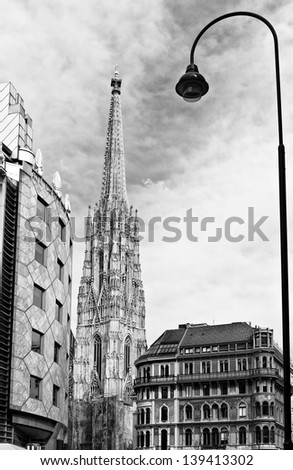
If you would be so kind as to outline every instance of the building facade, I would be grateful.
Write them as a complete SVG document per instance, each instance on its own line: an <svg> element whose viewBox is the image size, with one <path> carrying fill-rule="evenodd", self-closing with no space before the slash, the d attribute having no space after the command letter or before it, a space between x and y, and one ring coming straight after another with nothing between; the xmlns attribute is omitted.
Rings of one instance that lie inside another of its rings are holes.
<svg viewBox="0 0 293 470"><path fill-rule="evenodd" d="M273 342L273 330L238 323L209 326L205 324L195 325L191 324L181 325L175 330L166 330L136 362L137 376L135 383L135 390L137 398L137 409L135 421L136 437L136 448L158 449L283 449L284 431L283 400L283 377L282 354Z"/></svg>
<svg viewBox="0 0 293 470"><path fill-rule="evenodd" d="M69 197L62 197L60 175L56 172L52 184L47 183L43 175L42 157L39 150L34 154L32 147L32 121L25 112L23 101L11 83L0 84L1 121L0 126L0 262L0 384L1 390L0 413L0 442L6 442L20 446L51 449L62 448L66 443L68 420L68 364L70 341L72 246Z"/></svg>
<svg viewBox="0 0 293 470"><path fill-rule="evenodd" d="M101 196L99 202L93 210L89 209L86 227L86 239L85 256L78 297L76 342L73 370L72 432L71 447L75 449L131 449L133 445L133 405L132 396L133 378L135 371L134 362L145 350L146 345L145 326L145 301L141 275L139 248L139 230L137 213L128 204L126 187L121 105L121 78L116 70L111 82L112 92L109 117Z"/></svg>

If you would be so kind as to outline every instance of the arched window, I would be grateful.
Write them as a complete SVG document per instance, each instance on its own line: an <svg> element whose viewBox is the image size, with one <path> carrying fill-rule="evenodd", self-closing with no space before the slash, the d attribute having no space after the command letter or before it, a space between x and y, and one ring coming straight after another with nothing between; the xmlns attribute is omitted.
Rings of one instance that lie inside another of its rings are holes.
<svg viewBox="0 0 293 470"><path fill-rule="evenodd" d="M205 419L205 420L210 418L210 406L207 404L206 403L203 407L203 419Z"/></svg>
<svg viewBox="0 0 293 470"><path fill-rule="evenodd" d="M100 379L101 377L101 339L99 335L96 335L94 341L94 368L96 371Z"/></svg>
<svg viewBox="0 0 293 470"><path fill-rule="evenodd" d="M150 446L150 431L146 431L146 437L145 442L146 440L145 444L146 448L149 448Z"/></svg>
<svg viewBox="0 0 293 470"><path fill-rule="evenodd" d="M144 409L141 409L140 420L140 424L144 424L145 422L145 413Z"/></svg>
<svg viewBox="0 0 293 470"><path fill-rule="evenodd" d="M219 444L219 432L218 428L213 428L212 431L212 445L213 447L217 447Z"/></svg>
<svg viewBox="0 0 293 470"><path fill-rule="evenodd" d="M208 447L206 446L210 446L210 430L208 428L204 428L203 431L203 446Z"/></svg>
<svg viewBox="0 0 293 470"><path fill-rule="evenodd" d="M242 402L239 405L239 417L243 417L242 418L246 417L246 409L247 411L246 403Z"/></svg>
<svg viewBox="0 0 293 470"><path fill-rule="evenodd" d="M275 428L273 425L270 430L270 440L271 444L274 444L275 442Z"/></svg>
<svg viewBox="0 0 293 470"><path fill-rule="evenodd" d="M137 448L140 448L141 439L140 438L140 432L138 432L137 435Z"/></svg>
<svg viewBox="0 0 293 470"><path fill-rule="evenodd" d="M146 372L146 376L148 382L150 379L150 367L147 367Z"/></svg>
<svg viewBox="0 0 293 470"><path fill-rule="evenodd" d="M146 399L149 400L150 398L150 390L148 387L146 390Z"/></svg>
<svg viewBox="0 0 293 470"><path fill-rule="evenodd" d="M191 420L192 418L192 407L189 403L187 406L186 404L185 411L185 419L187 420Z"/></svg>
<svg viewBox="0 0 293 470"><path fill-rule="evenodd" d="M217 404L213 404L212 407L212 419L217 420L219 419L219 406Z"/></svg>
<svg viewBox="0 0 293 470"><path fill-rule="evenodd" d="M255 360L256 364L256 368L259 368L259 357L256 357Z"/></svg>
<svg viewBox="0 0 293 470"><path fill-rule="evenodd" d="M167 430L163 429L161 432L161 449L163 450L167 450L168 448L168 434Z"/></svg>
<svg viewBox="0 0 293 470"><path fill-rule="evenodd" d="M223 427L221 428L220 439L220 444L223 445L227 445L228 443L228 431L227 427Z"/></svg>
<svg viewBox="0 0 293 470"><path fill-rule="evenodd" d="M145 438L144 433L143 431L141 434L140 444L142 449L143 448L145 443L144 440L144 436Z"/></svg>
<svg viewBox="0 0 293 470"><path fill-rule="evenodd" d="M205 361L203 362L202 363L202 373L210 373L211 371L211 365L210 361Z"/></svg>
<svg viewBox="0 0 293 470"><path fill-rule="evenodd" d="M263 368L267 368L267 357L265 356L263 356L262 362L262 366Z"/></svg>
<svg viewBox="0 0 293 470"><path fill-rule="evenodd" d="M193 363L190 363L189 366L189 374L193 374Z"/></svg>
<svg viewBox="0 0 293 470"><path fill-rule="evenodd" d="M185 432L185 446L191 446L192 444L192 430L190 429L186 429Z"/></svg>
<svg viewBox="0 0 293 470"><path fill-rule="evenodd" d="M262 405L262 412L263 416L268 416L269 414L269 407L268 402L264 401Z"/></svg>
<svg viewBox="0 0 293 470"><path fill-rule="evenodd" d="M243 370L246 371L247 369L247 362L245 357L243 360Z"/></svg>
<svg viewBox="0 0 293 470"><path fill-rule="evenodd" d="M268 426L264 426L263 429L263 443L265 444L269 444L269 430Z"/></svg>
<svg viewBox="0 0 293 470"><path fill-rule="evenodd" d="M164 404L161 409L161 421L163 422L168 421L168 409Z"/></svg>
<svg viewBox="0 0 293 470"><path fill-rule="evenodd" d="M228 407L226 403L222 403L221 405L220 412L221 418L224 419L228 418Z"/></svg>
<svg viewBox="0 0 293 470"><path fill-rule="evenodd" d="M146 414L145 416L146 420L146 424L150 424L150 420L151 412L150 408L146 408Z"/></svg>
<svg viewBox="0 0 293 470"><path fill-rule="evenodd" d="M261 415L261 407L259 402L256 402L255 405L255 413L256 417L260 417Z"/></svg>
<svg viewBox="0 0 293 470"><path fill-rule="evenodd" d="M126 337L124 344L124 375L126 376L128 373L130 369L131 361L131 340L129 336Z"/></svg>
<svg viewBox="0 0 293 470"><path fill-rule="evenodd" d="M169 365L166 365L165 368L165 376L168 377L169 375Z"/></svg>
<svg viewBox="0 0 293 470"><path fill-rule="evenodd" d="M242 425L239 429L239 445L245 445L246 443L246 428L243 426Z"/></svg>
<svg viewBox="0 0 293 470"><path fill-rule="evenodd" d="M270 416L272 416L273 418L274 414L274 402L271 402L270 405Z"/></svg>
<svg viewBox="0 0 293 470"><path fill-rule="evenodd" d="M261 428L258 426L256 426L255 431L255 440L256 444L260 444L261 442Z"/></svg>
<svg viewBox="0 0 293 470"><path fill-rule="evenodd" d="M165 375L165 368L162 364L160 368L161 374L161 376L164 377Z"/></svg>

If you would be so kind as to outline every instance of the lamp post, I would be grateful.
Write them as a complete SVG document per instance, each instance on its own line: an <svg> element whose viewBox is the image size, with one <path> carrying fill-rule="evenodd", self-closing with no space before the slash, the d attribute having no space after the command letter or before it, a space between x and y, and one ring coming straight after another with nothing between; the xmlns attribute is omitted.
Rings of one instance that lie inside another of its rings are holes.
<svg viewBox="0 0 293 470"><path fill-rule="evenodd" d="M281 263L282 308L282 327L283 349L284 392L284 429L285 433L284 444L284 449L288 450L293 448L293 444L291 440L291 394L290 371L290 338L288 272L288 254L287 231L286 190L285 161L285 148L283 142L281 95L279 59L278 38L275 30L269 21L257 14L250 12L240 11L225 14L213 20L202 29L195 39L190 52L190 63L187 67L186 72L180 79L176 86L176 91L186 102L195 102L200 100L202 96L208 92L209 87L203 76L199 72L197 67L194 63L194 52L199 40L208 29L215 24L227 18L238 16L247 16L255 18L267 25L273 35L275 59L276 91L277 105L278 139L279 195L280 227Z"/></svg>

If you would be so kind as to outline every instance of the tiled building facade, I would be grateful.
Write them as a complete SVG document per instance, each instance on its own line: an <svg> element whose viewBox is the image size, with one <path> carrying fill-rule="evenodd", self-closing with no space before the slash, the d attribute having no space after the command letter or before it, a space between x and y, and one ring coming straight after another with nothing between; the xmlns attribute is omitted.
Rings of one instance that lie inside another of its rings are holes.
<svg viewBox="0 0 293 470"><path fill-rule="evenodd" d="M49 449L62 448L66 441L68 418L68 368L69 364L72 264L72 244L70 222L70 207L68 197L62 198L60 176L56 173L51 185L43 178L42 158L39 150L35 155L32 149L31 121L24 111L23 102L11 84L1 84L2 119L6 124L1 130L0 137L3 143L1 166L2 188L11 186L15 188L14 212L15 218L11 222L7 216L12 213L8 198L9 194L2 191L2 202L0 206L2 239L0 253L8 253L12 260L10 268L14 274L11 285L6 284L7 271L4 263L1 270L1 280L7 291L3 293L8 302L1 302L1 317L7 319L6 326L7 336L1 338L1 346L10 353L5 359L8 372L5 377L1 375L1 396L5 398L5 406L0 408L0 441L10 442L24 447L31 444ZM30 139L23 139L26 123L30 122ZM13 235L15 241L6 235L8 227ZM9 149L6 144L12 144L13 148Z"/></svg>
<svg viewBox="0 0 293 470"><path fill-rule="evenodd" d="M155 449L210 449L214 448L235 449L269 449L282 448L284 436L283 402L282 355L274 343L272 330L253 327L246 323L234 323L221 325L180 325L177 330L168 330L136 361L137 375L135 382L135 389L137 396L136 435L136 447Z"/></svg>

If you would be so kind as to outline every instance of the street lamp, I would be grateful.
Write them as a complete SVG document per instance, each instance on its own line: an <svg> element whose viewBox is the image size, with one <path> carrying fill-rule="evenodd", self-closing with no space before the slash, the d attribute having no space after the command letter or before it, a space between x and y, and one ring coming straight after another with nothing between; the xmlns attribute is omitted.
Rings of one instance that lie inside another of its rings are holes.
<svg viewBox="0 0 293 470"><path fill-rule="evenodd" d="M282 307L282 327L283 349L284 392L284 428L285 432L284 445L285 450L293 449L293 444L291 440L291 393L290 370L290 343L289 300L288 277L288 254L287 231L286 190L285 161L285 149L283 141L282 115L279 59L278 38L275 30L269 21L257 14L250 12L240 11L225 14L215 19L204 27L197 36L192 46L190 54L190 63L187 67L186 72L180 79L176 86L176 91L186 102L195 102L200 100L207 92L209 87L203 76L199 72L197 67L194 63L194 52L199 40L208 29L215 24L227 18L238 16L247 16L255 18L267 25L273 36L274 42L276 85L277 108L278 128L278 139L279 192L280 230L281 262Z"/></svg>

